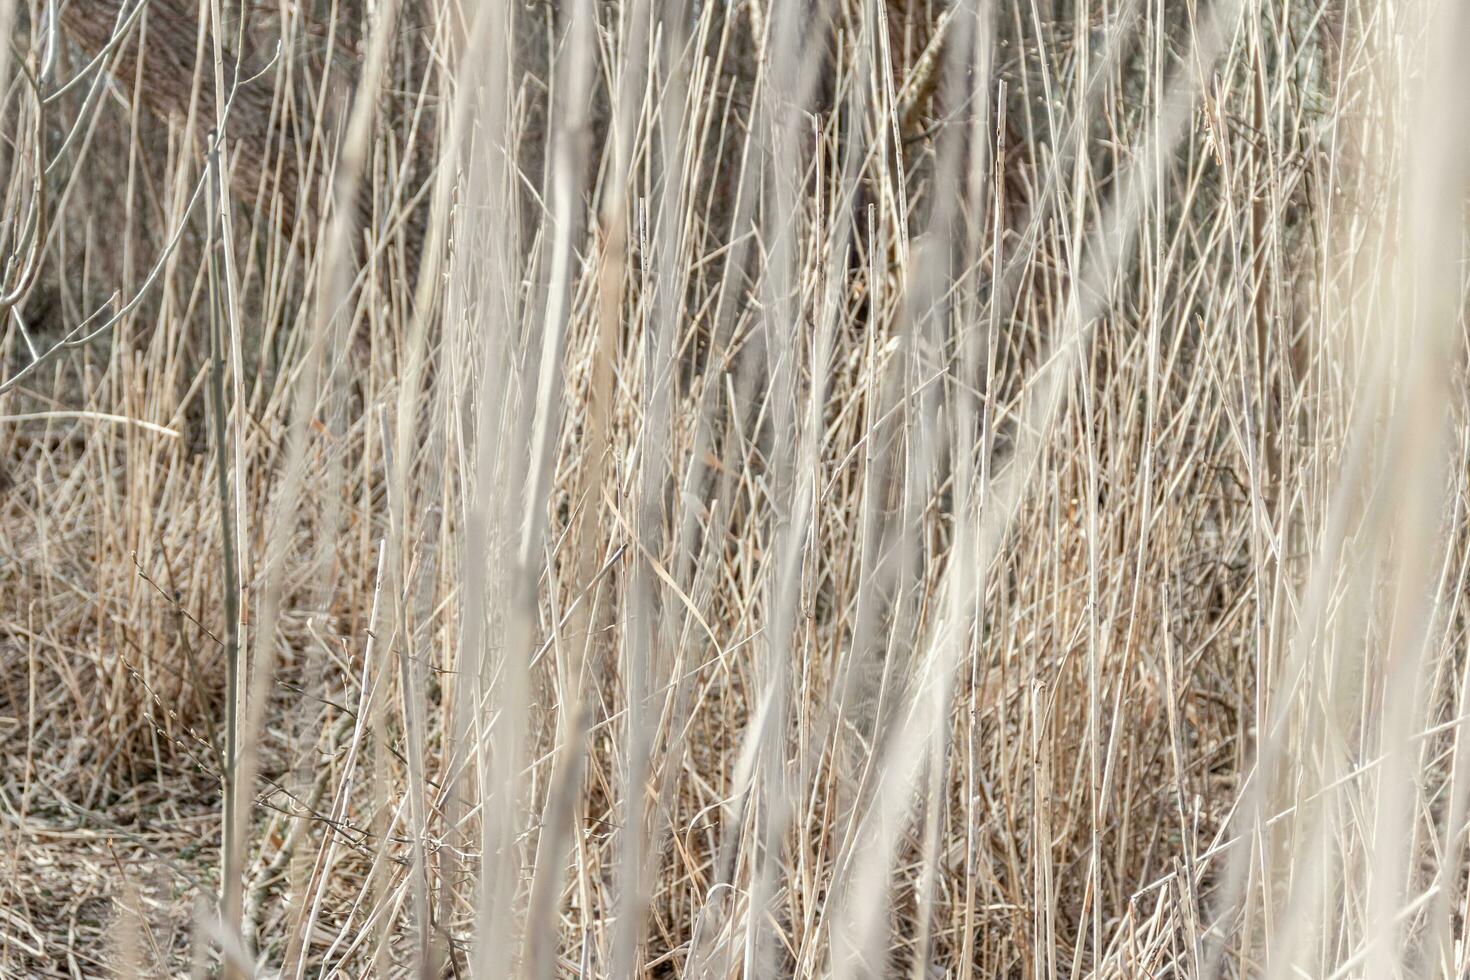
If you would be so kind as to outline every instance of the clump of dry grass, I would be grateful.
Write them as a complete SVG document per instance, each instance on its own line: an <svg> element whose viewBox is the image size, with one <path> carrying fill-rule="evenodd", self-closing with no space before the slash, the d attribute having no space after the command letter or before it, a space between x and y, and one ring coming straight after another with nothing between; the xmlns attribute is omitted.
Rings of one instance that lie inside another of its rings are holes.
<svg viewBox="0 0 1470 980"><path fill-rule="evenodd" d="M1453 124L1465 16L1449 3L988 4L973 0L483 3L36 0L4 8L15 49L1 65L5 345L0 352L0 843L0 972L6 975L555 976L1460 976L1465 974L1467 442L1462 201L1467 150Z"/></svg>

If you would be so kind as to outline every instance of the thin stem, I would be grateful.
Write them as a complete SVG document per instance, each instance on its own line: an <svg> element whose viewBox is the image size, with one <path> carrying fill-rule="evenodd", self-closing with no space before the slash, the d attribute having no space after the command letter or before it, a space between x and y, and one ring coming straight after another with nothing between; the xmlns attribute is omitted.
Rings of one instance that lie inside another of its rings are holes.
<svg viewBox="0 0 1470 980"><path fill-rule="evenodd" d="M221 857L220 912L227 935L239 934L242 887L242 815L239 807L237 772L240 750L239 734L241 677L239 622L240 604L240 577L237 562L238 549L230 475L229 433L225 392L227 371L224 305L218 255L219 206L223 190L221 182L218 133L211 133L208 157L209 229L208 263L211 360L208 389L221 528L221 555L224 589L224 643L226 660L225 755L223 770L223 803Z"/></svg>

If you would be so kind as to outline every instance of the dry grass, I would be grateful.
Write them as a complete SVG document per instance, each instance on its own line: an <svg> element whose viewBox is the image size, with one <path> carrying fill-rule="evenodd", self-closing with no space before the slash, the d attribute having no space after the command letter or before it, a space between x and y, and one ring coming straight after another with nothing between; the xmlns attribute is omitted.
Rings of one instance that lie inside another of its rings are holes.
<svg viewBox="0 0 1470 980"><path fill-rule="evenodd" d="M559 2L151 0L0 3L14 47L0 57L4 341L0 359L0 976L1460 977L1470 974L1466 919L1470 438L1464 352L1467 16L1455 3L1364 0L989 2L985 0L570 0Z"/></svg>

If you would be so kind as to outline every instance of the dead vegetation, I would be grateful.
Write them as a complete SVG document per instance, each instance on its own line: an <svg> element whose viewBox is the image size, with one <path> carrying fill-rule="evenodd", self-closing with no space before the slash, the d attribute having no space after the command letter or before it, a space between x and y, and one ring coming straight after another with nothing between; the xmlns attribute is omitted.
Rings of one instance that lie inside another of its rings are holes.
<svg viewBox="0 0 1470 980"><path fill-rule="evenodd" d="M0 249L0 976L1048 977L1465 976L1466 649L1470 436L1465 410L1463 210L1466 15L1447 2L984 3L968 0L461 2L457 0L25 0L6 6Z"/></svg>

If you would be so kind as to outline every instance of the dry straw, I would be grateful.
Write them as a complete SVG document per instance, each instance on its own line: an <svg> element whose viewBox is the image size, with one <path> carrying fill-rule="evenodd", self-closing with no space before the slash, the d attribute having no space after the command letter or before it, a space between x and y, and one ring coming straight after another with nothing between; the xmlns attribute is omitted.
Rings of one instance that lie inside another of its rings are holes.
<svg viewBox="0 0 1470 980"><path fill-rule="evenodd" d="M0 976L958 977L1465 977L1466 889L1470 424L1466 406L1464 204L1470 157L1459 115L1470 15L1444 0L1106 0L1101 3L969 0L485 0L22 0L0 4L0 256Z"/></svg>

